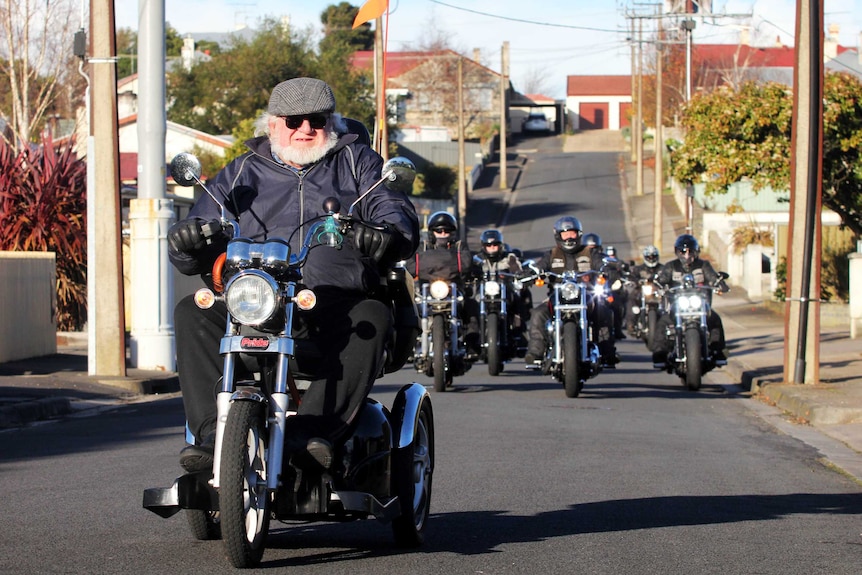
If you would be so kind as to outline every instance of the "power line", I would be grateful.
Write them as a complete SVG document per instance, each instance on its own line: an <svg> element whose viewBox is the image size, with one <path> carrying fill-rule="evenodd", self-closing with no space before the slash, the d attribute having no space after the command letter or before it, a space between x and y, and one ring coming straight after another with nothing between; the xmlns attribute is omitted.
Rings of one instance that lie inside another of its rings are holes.
<svg viewBox="0 0 862 575"><path fill-rule="evenodd" d="M487 17L494 18L521 23L543 26L591 31L612 33L619 34L621 30L615 30L591 27L544 22L515 18L479 11L452 5L438 0L429 0L430 2L454 9Z"/></svg>

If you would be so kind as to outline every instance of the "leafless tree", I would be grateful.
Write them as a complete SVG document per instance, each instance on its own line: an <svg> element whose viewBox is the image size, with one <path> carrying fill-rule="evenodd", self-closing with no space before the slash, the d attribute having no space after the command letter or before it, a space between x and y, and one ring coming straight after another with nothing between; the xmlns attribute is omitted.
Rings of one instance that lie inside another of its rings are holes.
<svg viewBox="0 0 862 575"><path fill-rule="evenodd" d="M74 69L70 64L75 27L75 16L79 9L73 0L0 0L0 37L4 38L0 50L0 81L4 85L0 99L0 111L7 122L7 129L3 131L3 139L16 150L28 144L45 124L59 98L65 97L64 90L70 83Z"/></svg>

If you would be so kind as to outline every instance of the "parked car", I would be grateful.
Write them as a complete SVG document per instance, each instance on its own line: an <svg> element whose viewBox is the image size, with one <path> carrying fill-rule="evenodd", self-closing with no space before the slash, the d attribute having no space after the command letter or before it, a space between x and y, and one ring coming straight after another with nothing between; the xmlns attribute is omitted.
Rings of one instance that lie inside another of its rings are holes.
<svg viewBox="0 0 862 575"><path fill-rule="evenodd" d="M522 127L522 131L526 133L546 133L550 131L550 125L546 116L542 113L538 113L534 112L529 114L524 120Z"/></svg>

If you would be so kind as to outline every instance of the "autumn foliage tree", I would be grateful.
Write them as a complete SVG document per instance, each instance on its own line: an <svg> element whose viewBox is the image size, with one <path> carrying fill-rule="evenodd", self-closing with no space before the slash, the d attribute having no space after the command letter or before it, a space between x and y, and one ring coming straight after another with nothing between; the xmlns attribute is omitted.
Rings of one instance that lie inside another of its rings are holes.
<svg viewBox="0 0 862 575"><path fill-rule="evenodd" d="M671 173L679 181L685 183L704 183L707 194L725 193L730 185L742 181L750 181L755 192L770 186L773 190L787 191L790 186L792 96L790 88L782 84L747 82L736 88L724 87L695 97L684 110L682 124L686 134L685 142L671 154ZM828 73L824 80L823 205L839 214L843 224L857 234L862 235L862 102L862 83L854 76L844 73Z"/></svg>

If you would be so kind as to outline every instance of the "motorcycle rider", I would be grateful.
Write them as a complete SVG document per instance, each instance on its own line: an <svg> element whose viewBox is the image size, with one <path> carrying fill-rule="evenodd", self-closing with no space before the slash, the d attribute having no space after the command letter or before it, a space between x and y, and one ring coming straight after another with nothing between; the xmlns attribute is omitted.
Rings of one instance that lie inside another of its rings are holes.
<svg viewBox="0 0 862 575"><path fill-rule="evenodd" d="M411 256L419 243L419 224L415 209L405 194L381 188L355 208L360 220L389 225L383 232L358 224L339 250L320 246L311 250L302 269L303 285L316 291L318 304L311 310L295 314L297 353L291 364L299 378L312 380L295 416L288 418L290 443L284 447L297 465L331 465L333 443L345 435L383 367L385 343L394 326L389 306L374 297L381 272L397 261ZM292 253L297 253L310 220L324 214L324 199L336 196L345 208L380 179L383 158L349 132L343 118L335 113L336 103L331 87L320 79L299 77L281 82L273 88L266 111L256 120L256 136L245 143L250 150L228 164L207 186L216 197L221 197L230 217L241 224L243 236L258 241L270 238L289 238ZM223 365L218 346L225 331L226 306L220 301L207 311L197 308L191 295L180 300L175 309L178 372L188 426L199 442L182 450L179 463L189 472L212 467L217 397ZM204 194L185 217L168 230L169 259L185 275L201 274L209 284L215 258L225 250L226 238L220 235L206 239L206 224L220 216L219 207Z"/></svg>
<svg viewBox="0 0 862 575"><path fill-rule="evenodd" d="M479 356L480 342L478 315L478 303L471 297L472 281L480 276L480 271L473 259L473 255L462 240L458 240L459 232L457 223L453 215L445 211L432 213L427 222L428 240L421 245L412 259L407 261L405 267L420 284L442 279L450 283L454 282L464 296L462 308L465 331L465 341L468 361L473 361Z"/></svg>
<svg viewBox="0 0 862 575"><path fill-rule="evenodd" d="M565 271L576 271L581 272L600 269L603 261L603 255L600 248L601 240L597 234L582 234L583 229L579 220L573 216L563 216L556 221L553 227L555 245L536 262L536 268L560 274ZM545 325L552 315L547 298L533 309L530 318L528 349L524 359L526 364L540 365L550 343ZM590 312L589 319L594 325L599 334L598 346L604 364L612 368L618 361L612 337L613 319L609 309L604 306L595 306Z"/></svg>
<svg viewBox="0 0 862 575"><path fill-rule="evenodd" d="M683 277L688 274L693 275L696 285L707 286L714 286L720 277L710 263L700 258L700 247L696 238L689 234L682 234L675 240L674 249L676 259L664 264L655 276L656 281L663 286L672 287L682 285ZM653 363L656 368L663 368L668 354L672 348L673 342L667 335L672 320L669 314L662 314L657 323L653 349ZM728 355L722 322L718 313L712 307L707 318L708 338L708 346L713 352L717 360L726 360ZM718 284L719 293L724 293L730 289L722 279Z"/></svg>
<svg viewBox="0 0 862 575"><path fill-rule="evenodd" d="M622 260L618 258L617 249L613 246L609 245L605 251L606 256L602 270L608 273L608 283L611 287L613 299L610 305L614 315L614 335L615 339L627 339L622 329L627 301L627 293L623 282L628 275L628 264Z"/></svg>
<svg viewBox="0 0 862 575"><path fill-rule="evenodd" d="M642 263L632 266L629 275L631 282L628 287L625 317L626 330L631 334L634 328L635 315L633 309L634 305L639 305L640 299L640 280L651 280L659 270L659 261L660 255L657 247L653 245L648 245L642 251Z"/></svg>
<svg viewBox="0 0 862 575"><path fill-rule="evenodd" d="M502 233L496 229L489 229L483 231L480 237L481 250L477 256L483 274L494 271L512 274L516 276L522 272L522 265L518 256L504 241ZM512 326L516 334L522 335L529 318L531 303L531 293L528 286L519 291L513 289L509 290L511 309L515 311L512 317ZM511 281L507 281L510 287L513 285Z"/></svg>

